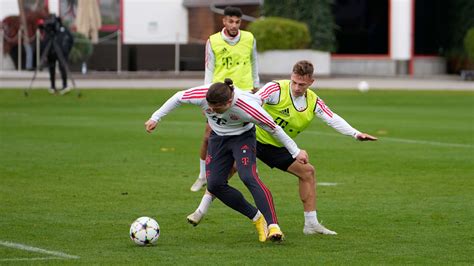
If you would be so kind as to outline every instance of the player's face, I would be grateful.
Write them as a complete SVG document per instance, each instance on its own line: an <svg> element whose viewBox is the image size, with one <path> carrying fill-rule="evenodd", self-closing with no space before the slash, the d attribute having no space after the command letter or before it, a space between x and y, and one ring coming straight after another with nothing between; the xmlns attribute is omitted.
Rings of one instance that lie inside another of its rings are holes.
<svg viewBox="0 0 474 266"><path fill-rule="evenodd" d="M223 23L225 28L225 32L230 36L233 37L237 36L241 23L241 18L240 18L236 16L225 16L223 19Z"/></svg>
<svg viewBox="0 0 474 266"><path fill-rule="evenodd" d="M230 99L224 103L214 104L209 104L209 108L214 112L220 114L224 113L226 111L231 107L232 103L232 98Z"/></svg>
<svg viewBox="0 0 474 266"><path fill-rule="evenodd" d="M293 73L291 76L291 89L293 96L298 97L304 95L309 87L311 86L314 81L314 79L310 76L309 75L303 76Z"/></svg>

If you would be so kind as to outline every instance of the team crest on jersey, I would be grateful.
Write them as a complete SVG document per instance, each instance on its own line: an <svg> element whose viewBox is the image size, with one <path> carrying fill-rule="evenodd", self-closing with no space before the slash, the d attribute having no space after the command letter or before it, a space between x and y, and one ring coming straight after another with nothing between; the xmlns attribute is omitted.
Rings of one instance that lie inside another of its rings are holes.
<svg viewBox="0 0 474 266"><path fill-rule="evenodd" d="M285 109L279 111L280 113L286 116L289 116L290 115L289 110L289 108L285 108Z"/></svg>
<svg viewBox="0 0 474 266"><path fill-rule="evenodd" d="M246 153L249 148L248 145L244 144L245 145L241 146L241 149L242 153Z"/></svg>
<svg viewBox="0 0 474 266"><path fill-rule="evenodd" d="M241 118L235 114L231 113L229 117L230 117L231 120L238 120Z"/></svg>

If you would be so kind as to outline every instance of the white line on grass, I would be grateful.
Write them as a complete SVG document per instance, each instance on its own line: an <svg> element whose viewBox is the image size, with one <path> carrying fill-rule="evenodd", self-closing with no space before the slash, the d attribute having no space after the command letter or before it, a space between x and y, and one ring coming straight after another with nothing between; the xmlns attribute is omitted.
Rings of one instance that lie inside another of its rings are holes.
<svg viewBox="0 0 474 266"><path fill-rule="evenodd" d="M338 183L324 182L318 182L317 185L320 186L334 186L338 185Z"/></svg>
<svg viewBox="0 0 474 266"><path fill-rule="evenodd" d="M379 137L380 140L384 141L388 141L406 143L421 144L425 145L440 146L448 147L469 148L474 148L474 145L470 144L449 143L443 142L430 141L422 140L417 140L397 138L389 137ZM310 134L323 135L337 137L347 137L338 133L327 133L308 130L304 132L308 132ZM184 124L197 125L203 124L201 122L189 121L166 121L166 123L182 125Z"/></svg>
<svg viewBox="0 0 474 266"><path fill-rule="evenodd" d="M65 258L57 257L34 257L32 258L14 258L0 259L0 261L29 261L46 260L61 260Z"/></svg>
<svg viewBox="0 0 474 266"><path fill-rule="evenodd" d="M0 245L2 246L33 252L51 255L61 258L66 259L78 259L81 257L77 256L71 255L61 252L55 251L51 251L39 248L11 242L5 241L1 241L0 239Z"/></svg>
<svg viewBox="0 0 474 266"><path fill-rule="evenodd" d="M449 147L470 148L474 148L474 145L468 144L449 143L441 142L430 141L420 140L415 140L398 138L386 137L379 137L379 140L384 141L400 142L405 143L422 144L426 145L441 146ZM322 132L310 131L309 130L305 132L307 132L311 134L321 135L334 136L334 137L338 136L342 136L344 135L333 133L326 133Z"/></svg>

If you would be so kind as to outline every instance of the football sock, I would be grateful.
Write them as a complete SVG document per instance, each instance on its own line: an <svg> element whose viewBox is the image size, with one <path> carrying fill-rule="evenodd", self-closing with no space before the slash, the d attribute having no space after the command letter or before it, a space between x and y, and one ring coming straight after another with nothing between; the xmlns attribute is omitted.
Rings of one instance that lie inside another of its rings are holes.
<svg viewBox="0 0 474 266"><path fill-rule="evenodd" d="M206 177L206 161L201 159L200 160L200 171L199 178L201 179L205 179Z"/></svg>
<svg viewBox="0 0 474 266"><path fill-rule="evenodd" d="M317 218L317 214L316 211L311 211L309 212L304 212L305 222L305 224L312 224L316 223L317 224L319 223Z"/></svg>
<svg viewBox="0 0 474 266"><path fill-rule="evenodd" d="M253 223L254 222L257 221L260 217L262 215L260 211L257 211L256 215L252 218Z"/></svg>
<svg viewBox="0 0 474 266"><path fill-rule="evenodd" d="M209 207L214 199L215 198L211 195L207 193L205 193L204 196L203 196L199 206L198 205L197 211L198 211L202 214L206 214L209 208Z"/></svg>

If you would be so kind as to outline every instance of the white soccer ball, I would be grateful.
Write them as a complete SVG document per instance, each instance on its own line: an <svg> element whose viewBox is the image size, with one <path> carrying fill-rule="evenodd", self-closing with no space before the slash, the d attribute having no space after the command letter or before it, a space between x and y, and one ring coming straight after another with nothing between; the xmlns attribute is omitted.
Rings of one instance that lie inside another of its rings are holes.
<svg viewBox="0 0 474 266"><path fill-rule="evenodd" d="M367 92L369 89L369 84L365 81L360 81L358 84L358 90L361 92Z"/></svg>
<svg viewBox="0 0 474 266"><path fill-rule="evenodd" d="M158 239L160 235L160 228L158 222L152 218L148 217L140 217L133 222L130 228L130 236L131 240L138 245L142 246L155 244Z"/></svg>

